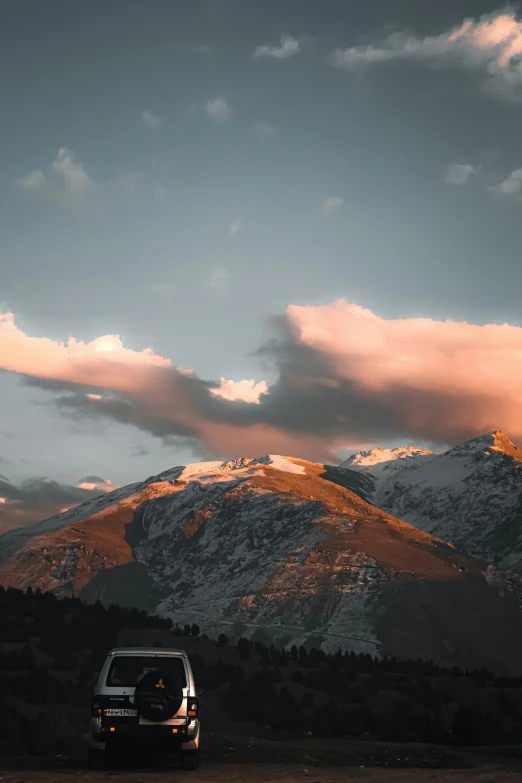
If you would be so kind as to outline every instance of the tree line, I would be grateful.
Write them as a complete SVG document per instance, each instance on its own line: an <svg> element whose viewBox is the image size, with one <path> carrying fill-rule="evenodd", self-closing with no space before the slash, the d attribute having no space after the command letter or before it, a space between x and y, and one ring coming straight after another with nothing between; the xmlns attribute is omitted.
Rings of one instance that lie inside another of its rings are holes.
<svg viewBox="0 0 522 783"><path fill-rule="evenodd" d="M84 603L76 598L59 599L51 593L0 588L0 754L27 752L38 755L62 752L87 713L93 683L110 649L117 646L120 630L131 628L167 632L175 639L203 639L196 654L189 655L196 679L207 691L214 691L225 714L234 721L255 721L261 729L282 736L348 736L378 740L466 744L497 744L519 742L522 730L522 678L499 677L484 669L464 670L458 667L442 667L430 661L375 656L345 651L329 653L319 649L293 646L287 650L242 637L233 646L223 632L214 642L203 636L197 623L174 627L171 621L133 609Z"/></svg>

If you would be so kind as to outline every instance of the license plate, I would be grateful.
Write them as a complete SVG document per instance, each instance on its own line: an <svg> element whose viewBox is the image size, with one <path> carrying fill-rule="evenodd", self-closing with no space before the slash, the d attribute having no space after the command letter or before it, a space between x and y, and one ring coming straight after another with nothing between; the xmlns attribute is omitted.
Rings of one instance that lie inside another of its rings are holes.
<svg viewBox="0 0 522 783"><path fill-rule="evenodd" d="M137 710L133 709L113 709L111 708L104 711L105 716L116 717L114 716L123 717L137 717Z"/></svg>

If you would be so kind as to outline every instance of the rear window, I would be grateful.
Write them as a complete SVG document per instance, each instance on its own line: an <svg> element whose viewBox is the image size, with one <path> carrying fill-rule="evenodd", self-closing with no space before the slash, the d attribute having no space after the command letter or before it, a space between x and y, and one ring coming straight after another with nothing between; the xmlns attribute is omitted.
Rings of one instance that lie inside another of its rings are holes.
<svg viewBox="0 0 522 783"><path fill-rule="evenodd" d="M106 682L107 687L135 687L142 674L152 669L167 673L180 681L181 687L186 687L186 681L185 666L181 657L167 656L115 656L111 663Z"/></svg>

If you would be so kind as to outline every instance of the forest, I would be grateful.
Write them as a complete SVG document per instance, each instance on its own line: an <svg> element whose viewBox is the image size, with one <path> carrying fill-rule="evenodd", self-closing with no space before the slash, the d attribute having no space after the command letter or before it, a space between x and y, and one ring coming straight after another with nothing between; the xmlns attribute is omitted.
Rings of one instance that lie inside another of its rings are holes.
<svg viewBox="0 0 522 783"><path fill-rule="evenodd" d="M224 633L213 641L200 633L197 623L176 627L170 621L132 609L84 603L76 598L57 599L53 594L0 588L0 755L54 756L75 754L84 742L93 684L109 650L118 645L123 631L147 633L156 645L187 649L197 682L205 689L204 703L209 702L209 716L204 730L216 732L226 723L228 732L281 740L299 737L347 737L359 739L463 745L497 745L518 743L522 732L522 678L498 677L485 670L444 669L429 661L374 657L340 650L333 654L297 646L282 650L241 636L233 645Z"/></svg>

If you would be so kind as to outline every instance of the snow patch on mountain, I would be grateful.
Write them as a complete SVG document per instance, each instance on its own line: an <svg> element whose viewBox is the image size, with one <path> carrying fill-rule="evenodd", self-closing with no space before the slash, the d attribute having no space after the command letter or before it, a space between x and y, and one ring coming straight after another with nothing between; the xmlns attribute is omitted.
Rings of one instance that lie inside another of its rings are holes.
<svg viewBox="0 0 522 783"><path fill-rule="evenodd" d="M394 460L400 460L411 459L433 454L432 452L413 445L412 446L400 447L392 449L379 447L367 451L363 451L353 455L343 462L339 467L349 468L355 465L363 467L376 465L385 462L390 462Z"/></svg>

